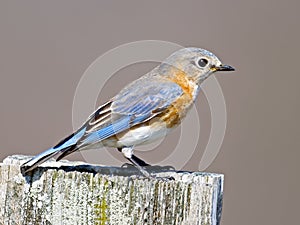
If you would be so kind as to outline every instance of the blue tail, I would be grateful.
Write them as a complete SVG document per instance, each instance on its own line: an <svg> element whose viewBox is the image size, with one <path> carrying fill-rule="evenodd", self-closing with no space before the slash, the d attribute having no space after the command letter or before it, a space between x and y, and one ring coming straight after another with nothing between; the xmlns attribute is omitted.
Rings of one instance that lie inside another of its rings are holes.
<svg viewBox="0 0 300 225"><path fill-rule="evenodd" d="M51 158L57 155L61 152L61 149L59 149L51 148L37 155L25 163L21 166L21 170L26 173L29 172L37 167L37 166Z"/></svg>
<svg viewBox="0 0 300 225"><path fill-rule="evenodd" d="M36 168L37 166L51 158L55 156L58 156L58 160L71 153L77 150L77 144L78 140L82 137L85 131L85 127L77 132L69 136L63 140L55 146L37 155L25 163L21 166L21 171L25 173L29 172Z"/></svg>

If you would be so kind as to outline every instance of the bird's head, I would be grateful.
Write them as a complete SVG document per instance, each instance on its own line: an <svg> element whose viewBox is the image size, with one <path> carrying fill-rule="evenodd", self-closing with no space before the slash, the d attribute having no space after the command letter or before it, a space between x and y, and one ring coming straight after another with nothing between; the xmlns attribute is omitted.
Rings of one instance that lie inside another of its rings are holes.
<svg viewBox="0 0 300 225"><path fill-rule="evenodd" d="M162 65L170 65L184 72L188 77L188 78L193 80L198 83L202 82L212 74L218 71L234 71L235 69L231 66L223 64L214 54L204 49L196 48L184 48L177 51L170 56L164 61Z"/></svg>

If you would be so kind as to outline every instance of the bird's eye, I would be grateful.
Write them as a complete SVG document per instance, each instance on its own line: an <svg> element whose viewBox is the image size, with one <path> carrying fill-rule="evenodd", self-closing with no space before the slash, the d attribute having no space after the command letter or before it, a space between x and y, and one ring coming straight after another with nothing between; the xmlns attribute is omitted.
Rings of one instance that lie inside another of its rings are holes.
<svg viewBox="0 0 300 225"><path fill-rule="evenodd" d="M204 58L200 58L197 63L199 67L203 67L202 68L206 66L208 64L208 60Z"/></svg>

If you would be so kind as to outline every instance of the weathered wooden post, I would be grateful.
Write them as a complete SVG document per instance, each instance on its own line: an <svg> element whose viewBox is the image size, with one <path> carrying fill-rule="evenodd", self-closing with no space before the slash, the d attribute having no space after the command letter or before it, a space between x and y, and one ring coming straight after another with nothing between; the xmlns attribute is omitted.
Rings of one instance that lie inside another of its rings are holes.
<svg viewBox="0 0 300 225"><path fill-rule="evenodd" d="M36 169L32 174L25 176L21 174L19 165L28 160L28 156L10 156L0 163L0 224L51 224L55 225L64 224L87 224L91 225L110 224L118 224L122 225L129 224L186 224L190 225L199 224L207 224L219 225L222 206L223 182L223 175L210 173L165 171L161 168L151 168L159 177L172 176L175 180L159 179L151 179L134 175L139 173L135 168L124 168L89 165L83 163L66 161L60 162L51 161Z"/></svg>

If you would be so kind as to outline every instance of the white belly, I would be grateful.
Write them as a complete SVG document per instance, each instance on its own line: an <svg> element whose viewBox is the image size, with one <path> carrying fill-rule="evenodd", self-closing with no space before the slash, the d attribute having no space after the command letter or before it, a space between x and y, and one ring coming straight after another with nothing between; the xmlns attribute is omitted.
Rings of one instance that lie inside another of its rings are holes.
<svg viewBox="0 0 300 225"><path fill-rule="evenodd" d="M128 132L124 133L120 136L116 135L117 138L109 138L105 140L101 141L104 146L114 147L133 146L134 146L146 144L150 143L156 140L164 137L172 129L169 129L165 127L159 126L155 126L151 125L151 127L149 126L143 126L132 129L132 127Z"/></svg>

